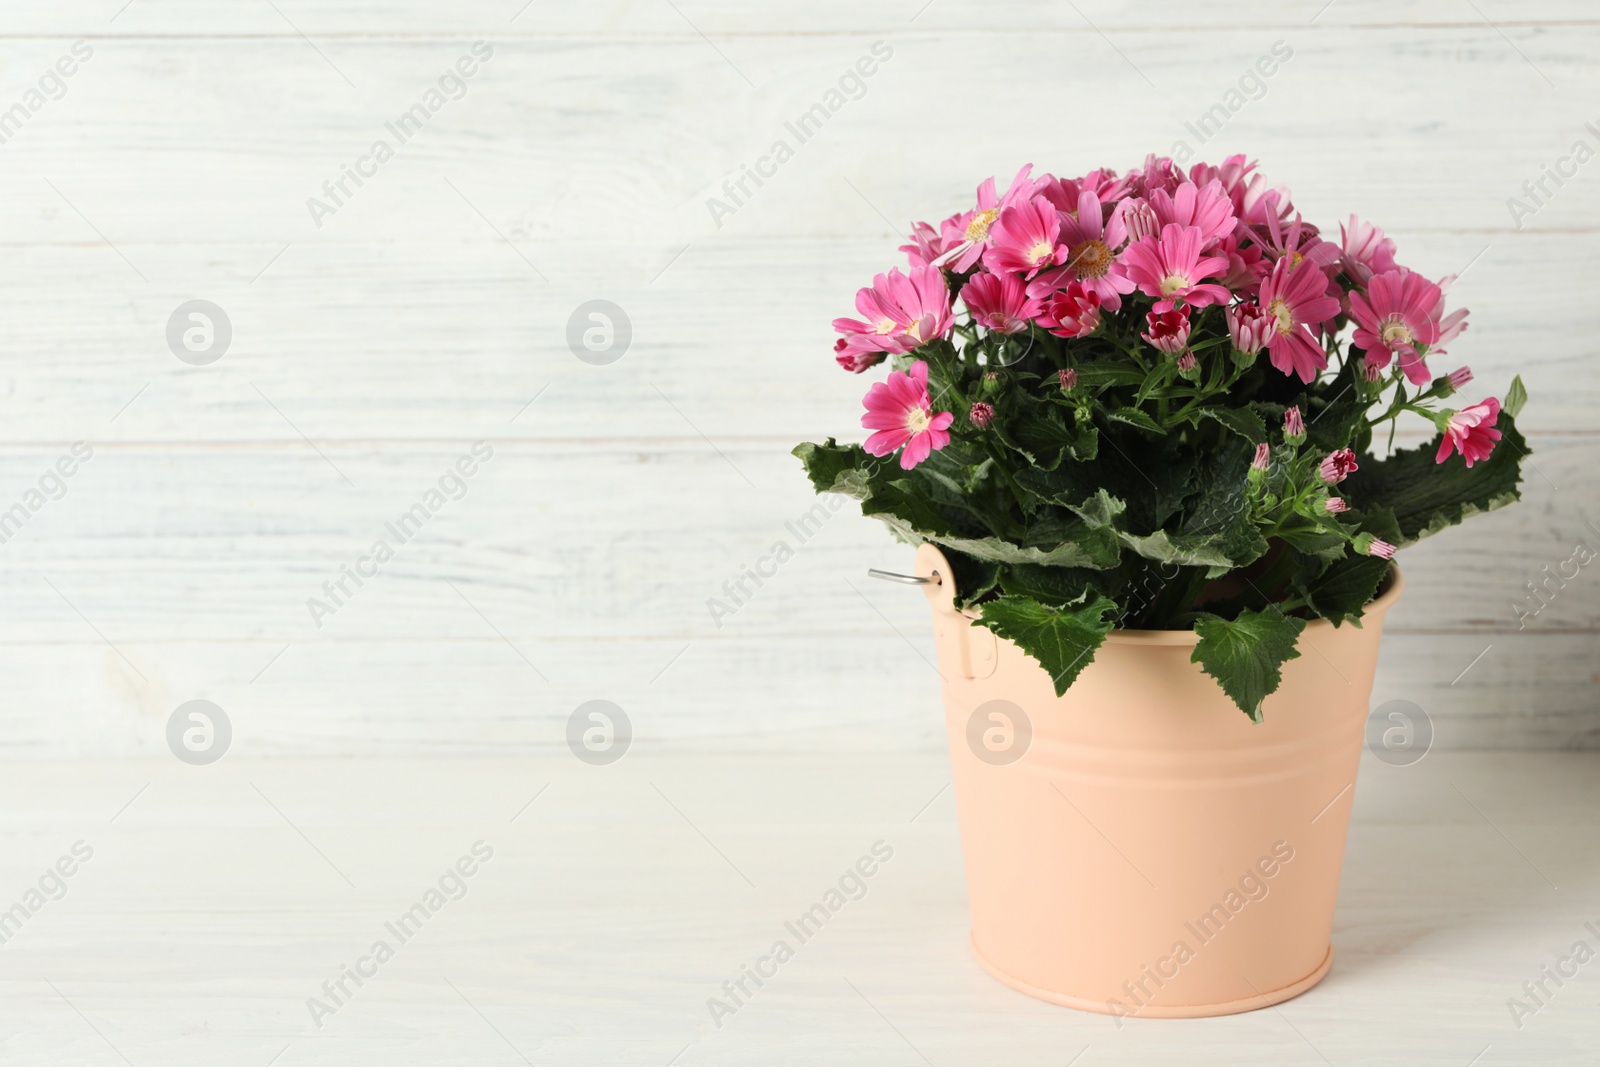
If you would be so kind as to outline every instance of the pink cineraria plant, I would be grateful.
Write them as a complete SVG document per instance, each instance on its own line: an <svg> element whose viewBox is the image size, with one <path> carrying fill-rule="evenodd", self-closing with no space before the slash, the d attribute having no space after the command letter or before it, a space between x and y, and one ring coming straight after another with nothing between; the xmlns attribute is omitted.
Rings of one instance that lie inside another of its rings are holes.
<svg viewBox="0 0 1600 1067"><path fill-rule="evenodd" d="M848 372L885 374L863 397L863 444L804 444L797 449L817 489L850 494L905 539L939 544L978 623L1012 640L1046 667L1063 692L1110 629L1195 629L1194 657L1253 718L1308 620L1353 621L1379 591L1398 548L1516 498L1527 443L1515 423L1528 396L1519 378L1499 397L1453 399L1475 386L1470 369L1430 369L1466 329L1467 310L1447 307L1451 278L1423 275L1379 227L1351 214L1332 241L1243 155L1214 164L1150 155L1138 167L1063 177L1021 168L1002 192L991 177L978 186L975 203L937 223L916 222L903 249L909 266L879 274L855 295L856 315L835 319L834 359ZM1436 438L1413 448L1395 434L1403 419L1431 428Z"/></svg>

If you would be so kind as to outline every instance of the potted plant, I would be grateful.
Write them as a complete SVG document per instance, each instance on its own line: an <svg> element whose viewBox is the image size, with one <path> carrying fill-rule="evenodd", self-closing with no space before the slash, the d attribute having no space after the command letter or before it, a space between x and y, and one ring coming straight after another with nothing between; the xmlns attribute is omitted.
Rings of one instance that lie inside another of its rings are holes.
<svg viewBox="0 0 1600 1067"><path fill-rule="evenodd" d="M1022 169L1003 192L985 181L972 209L912 230L908 269L880 274L855 300L860 317L835 319L837 362L857 374L887 363L887 377L866 392L865 444L807 443L796 448L817 491L847 494L917 549L917 574L932 603L977 959L1003 982L1053 1002L1125 1016L1206 1016L1263 1007L1309 988L1328 971L1333 910L1383 617L1401 590L1395 550L1516 498L1526 444L1513 422L1526 397L1519 377L1502 399L1458 400L1472 374L1438 366L1467 313L1446 308L1450 277L1435 282L1397 263L1394 241L1354 216L1334 234L1311 224L1241 156L1187 170L1152 155L1139 168L1062 179ZM1399 420L1431 422L1436 437L1423 447L1394 447Z"/></svg>

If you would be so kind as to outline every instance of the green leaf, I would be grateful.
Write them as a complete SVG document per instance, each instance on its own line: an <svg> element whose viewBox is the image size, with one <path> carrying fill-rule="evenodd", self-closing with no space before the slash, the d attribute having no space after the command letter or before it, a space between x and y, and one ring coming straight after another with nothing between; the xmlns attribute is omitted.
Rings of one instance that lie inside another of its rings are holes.
<svg viewBox="0 0 1600 1067"><path fill-rule="evenodd" d="M1526 441L1516 428L1514 419L1503 412L1496 425L1503 435L1490 456L1468 469L1460 455L1452 455L1442 464L1435 463L1440 437L1419 448L1398 451L1382 461L1363 454L1359 468L1343 485L1344 495L1363 512L1382 507L1393 511L1401 538L1396 545L1410 544L1476 514L1494 510L1520 499L1520 462L1528 452Z"/></svg>
<svg viewBox="0 0 1600 1067"><path fill-rule="evenodd" d="M1193 413L1195 418L1208 417L1218 422L1253 445L1264 443L1267 439L1267 431L1265 423L1259 415L1248 409L1238 409L1222 407L1203 407Z"/></svg>
<svg viewBox="0 0 1600 1067"><path fill-rule="evenodd" d="M1528 398L1527 390L1518 374L1515 376L1502 404L1502 411L1514 419L1519 416Z"/></svg>
<svg viewBox="0 0 1600 1067"><path fill-rule="evenodd" d="M1306 625L1304 620L1287 616L1273 605L1262 611L1242 611L1235 620L1230 621L1208 613L1199 613L1194 627L1200 638L1190 659L1216 680L1227 695L1255 722L1261 722L1263 700L1281 684L1281 663L1299 657L1296 641Z"/></svg>
<svg viewBox="0 0 1600 1067"><path fill-rule="evenodd" d="M1052 679L1057 695L1063 695L1092 657L1112 627L1112 620L1107 616L1117 611L1115 602L1096 592L1090 592L1082 604L1060 609L1048 606L1026 596L1004 596L983 605L980 623L1001 637L1011 640L1043 666Z"/></svg>
<svg viewBox="0 0 1600 1067"><path fill-rule="evenodd" d="M1107 386L1130 385L1138 385L1144 381L1145 374L1133 365L1114 363L1089 363L1078 365L1075 370L1080 388L1094 389Z"/></svg>
<svg viewBox="0 0 1600 1067"><path fill-rule="evenodd" d="M1165 433L1159 423L1151 415L1136 407L1122 407L1114 409L1105 409L1105 414L1108 419L1122 422L1153 433L1160 434Z"/></svg>

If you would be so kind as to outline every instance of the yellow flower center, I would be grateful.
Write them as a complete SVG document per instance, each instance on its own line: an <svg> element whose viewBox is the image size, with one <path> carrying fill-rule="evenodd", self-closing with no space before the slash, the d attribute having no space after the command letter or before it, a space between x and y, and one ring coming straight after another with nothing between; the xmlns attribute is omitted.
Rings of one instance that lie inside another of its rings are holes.
<svg viewBox="0 0 1600 1067"><path fill-rule="evenodd" d="M1112 251L1106 243L1099 239L1088 239L1071 248L1071 262L1080 278L1090 278L1097 279L1105 276L1113 262L1114 258Z"/></svg>
<svg viewBox="0 0 1600 1067"><path fill-rule="evenodd" d="M1283 299L1279 298L1271 301L1267 309L1268 313L1274 316L1276 320L1276 328L1280 334L1287 334L1293 329L1295 322L1291 309Z"/></svg>
<svg viewBox="0 0 1600 1067"><path fill-rule="evenodd" d="M886 335L891 333L899 326L893 319L885 318L877 322L875 328L875 334L880 335Z"/></svg>
<svg viewBox="0 0 1600 1067"><path fill-rule="evenodd" d="M1391 347L1398 345L1411 346L1414 340L1413 336L1407 327L1403 322L1395 321L1384 325L1380 334L1382 340L1385 345Z"/></svg>
<svg viewBox="0 0 1600 1067"><path fill-rule="evenodd" d="M1192 284L1187 277L1177 274L1170 274L1162 279L1160 287L1163 296L1169 297L1187 290Z"/></svg>
<svg viewBox="0 0 1600 1067"><path fill-rule="evenodd" d="M921 336L921 330L923 323L923 319L919 319L914 321L907 327L905 332L907 337L911 339L918 346L926 339Z"/></svg>
<svg viewBox="0 0 1600 1067"><path fill-rule="evenodd" d="M932 418L930 410L920 407L912 407L907 413L905 419L905 427L911 434L919 434L927 430L931 424Z"/></svg>
<svg viewBox="0 0 1600 1067"><path fill-rule="evenodd" d="M964 232L968 241L982 241L987 239L990 227L999 215L998 209L989 209L978 212L969 222Z"/></svg>
<svg viewBox="0 0 1600 1067"><path fill-rule="evenodd" d="M1042 239L1031 246L1027 254L1027 258L1030 264L1036 266L1050 257L1054 249L1053 243Z"/></svg>

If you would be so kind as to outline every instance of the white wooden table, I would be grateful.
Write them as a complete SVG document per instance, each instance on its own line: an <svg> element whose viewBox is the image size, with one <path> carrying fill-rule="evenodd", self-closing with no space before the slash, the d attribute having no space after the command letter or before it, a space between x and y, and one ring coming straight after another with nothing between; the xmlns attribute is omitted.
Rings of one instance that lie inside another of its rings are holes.
<svg viewBox="0 0 1600 1067"><path fill-rule="evenodd" d="M572 758L235 761L193 768L172 760L12 765L0 781L0 908L9 907L80 840L93 854L0 947L0 1063L46 1067L364 1064L890 1065L1309 1064L1595 1064L1600 1043L1600 959L1587 964L1518 1029L1506 1001L1566 953L1600 921L1600 757L1584 754L1430 754L1414 767L1363 766L1334 940L1335 969L1318 988L1273 1010L1202 1021L1115 1021L1038 1003L987 978L968 955L961 859L943 755L681 755L634 750L612 766L589 767ZM706 1006L878 840L893 850L859 898L846 905L719 1028ZM493 853L401 941L388 929L479 842ZM357 964L370 975L335 1002L321 988ZM360 962L377 939L395 948L391 960ZM307 999L325 1003L317 1026Z"/></svg>

